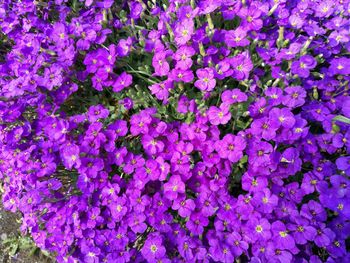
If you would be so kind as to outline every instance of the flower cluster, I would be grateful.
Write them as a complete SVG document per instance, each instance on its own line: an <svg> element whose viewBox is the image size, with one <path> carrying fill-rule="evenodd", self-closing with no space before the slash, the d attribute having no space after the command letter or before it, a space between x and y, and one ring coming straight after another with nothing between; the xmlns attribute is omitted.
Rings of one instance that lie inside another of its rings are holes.
<svg viewBox="0 0 350 263"><path fill-rule="evenodd" d="M233 262L237 260L253 262L349 262L350 210L350 104L349 90L350 72L350 0L259 1L195 0L139 1L84 0L17 1L1 0L0 7L0 175L4 191L2 196L5 209L23 214L21 231L31 234L37 245L55 255L58 262Z"/></svg>

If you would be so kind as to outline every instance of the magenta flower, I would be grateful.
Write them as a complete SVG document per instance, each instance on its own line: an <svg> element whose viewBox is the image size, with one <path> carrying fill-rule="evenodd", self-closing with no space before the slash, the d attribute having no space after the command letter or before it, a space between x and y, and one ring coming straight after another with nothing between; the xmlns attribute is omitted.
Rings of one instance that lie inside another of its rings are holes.
<svg viewBox="0 0 350 263"><path fill-rule="evenodd" d="M148 133L149 128L148 126L151 122L151 118L149 115L145 114L136 114L131 117L131 121L130 122L131 126L130 130L133 135L137 135L141 133L144 134Z"/></svg>
<svg viewBox="0 0 350 263"><path fill-rule="evenodd" d="M127 72L123 72L120 76L118 76L116 80L113 84L113 91L115 92L119 92L125 88L131 85L132 83L132 77L131 75L126 73Z"/></svg>
<svg viewBox="0 0 350 263"><path fill-rule="evenodd" d="M185 19L181 21L180 21L176 24L174 32L175 36L175 41L178 46L185 45L191 38L194 31L194 24L192 20L190 19Z"/></svg>
<svg viewBox="0 0 350 263"><path fill-rule="evenodd" d="M76 145L69 144L64 147L62 153L62 160L64 164L67 169L71 169L74 168L72 167L79 168L81 164L79 147Z"/></svg>
<svg viewBox="0 0 350 263"><path fill-rule="evenodd" d="M162 141L152 137L147 134L145 134L142 138L142 144L145 150L152 155L163 151L164 147L164 143Z"/></svg>
<svg viewBox="0 0 350 263"><path fill-rule="evenodd" d="M250 72L253 68L253 64L248 54L247 53L243 53L236 56L231 59L230 63L233 70L232 77L238 80L244 80L248 78Z"/></svg>
<svg viewBox="0 0 350 263"><path fill-rule="evenodd" d="M164 76L168 74L170 70L170 68L169 64L166 60L166 52L162 51L155 53L152 60L152 64L155 70L155 72L154 74L158 76Z"/></svg>
<svg viewBox="0 0 350 263"><path fill-rule="evenodd" d="M191 57L195 55L195 50L190 46L181 46L176 52L173 57L176 61L176 68L183 70L187 70L187 69L191 68L193 62L191 58Z"/></svg>
<svg viewBox="0 0 350 263"><path fill-rule="evenodd" d="M103 119L108 117L109 113L109 111L101 105L94 105L96 106L91 106L88 111L88 118L90 122L95 122L100 119L102 118Z"/></svg>
<svg viewBox="0 0 350 263"><path fill-rule="evenodd" d="M251 131L253 135L258 136L266 140L271 140L275 138L276 136L276 131L278 130L279 126L276 122L273 122L270 118L266 117L265 117L254 120L253 123L251 125Z"/></svg>
<svg viewBox="0 0 350 263"><path fill-rule="evenodd" d="M176 200L175 198L172 207L173 209L178 211L178 214L182 217L189 217L193 211L194 211L196 206L193 200L192 199L178 198Z"/></svg>
<svg viewBox="0 0 350 263"><path fill-rule="evenodd" d="M194 77L193 72L190 70L173 69L170 73L169 75L169 79L173 81L180 82L188 83L193 81Z"/></svg>
<svg viewBox="0 0 350 263"><path fill-rule="evenodd" d="M208 225L209 221L208 218L203 216L199 213L192 213L190 217L189 221L187 221L186 226L193 235L200 235L203 233L204 229L204 227Z"/></svg>
<svg viewBox="0 0 350 263"><path fill-rule="evenodd" d="M236 103L247 101L248 98L247 95L238 89L234 89L232 90L226 90L222 93L221 98L223 103L230 105Z"/></svg>
<svg viewBox="0 0 350 263"><path fill-rule="evenodd" d="M211 124L215 125L224 124L225 124L229 122L231 118L231 114L227 105L223 104L219 107L211 106L207 112L208 118Z"/></svg>
<svg viewBox="0 0 350 263"><path fill-rule="evenodd" d="M240 160L243 156L243 151L246 147L246 143L244 139L240 136L235 136L230 134L226 134L222 140L216 142L215 147L216 150L219 154L221 158L227 159L234 163Z"/></svg>
<svg viewBox="0 0 350 263"><path fill-rule="evenodd" d="M178 194L182 194L185 193L185 185L179 175L173 175L168 182L164 184L164 192L167 198L171 200L173 200L177 199L178 195Z"/></svg>

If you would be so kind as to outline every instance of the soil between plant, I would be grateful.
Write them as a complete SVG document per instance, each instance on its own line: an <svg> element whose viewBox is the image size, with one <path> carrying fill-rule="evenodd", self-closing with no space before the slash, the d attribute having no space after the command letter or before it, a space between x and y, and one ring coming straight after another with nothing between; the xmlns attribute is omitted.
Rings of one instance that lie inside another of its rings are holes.
<svg viewBox="0 0 350 263"><path fill-rule="evenodd" d="M21 235L20 230L20 225L17 220L20 220L20 214L15 214L5 210L2 205L0 200L0 263L51 263L55 262L55 261L42 255L35 255L37 254L32 255L30 249L25 249L19 248L18 252L13 257L9 255L8 251L6 251L3 241L9 238L15 237L19 237ZM1 195L0 198L1 201Z"/></svg>

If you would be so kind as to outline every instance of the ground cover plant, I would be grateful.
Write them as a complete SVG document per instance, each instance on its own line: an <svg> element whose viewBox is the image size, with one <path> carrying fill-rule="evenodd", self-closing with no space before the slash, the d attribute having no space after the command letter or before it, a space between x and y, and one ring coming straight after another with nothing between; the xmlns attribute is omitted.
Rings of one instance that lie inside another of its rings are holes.
<svg viewBox="0 0 350 263"><path fill-rule="evenodd" d="M122 1L100 0L10 1L0 0L0 177L4 191L2 200L5 209L23 214L21 232L31 234L37 246L55 256L58 262L212 262L349 262L350 210L350 99L349 95L350 53L350 0L278 0Z"/></svg>

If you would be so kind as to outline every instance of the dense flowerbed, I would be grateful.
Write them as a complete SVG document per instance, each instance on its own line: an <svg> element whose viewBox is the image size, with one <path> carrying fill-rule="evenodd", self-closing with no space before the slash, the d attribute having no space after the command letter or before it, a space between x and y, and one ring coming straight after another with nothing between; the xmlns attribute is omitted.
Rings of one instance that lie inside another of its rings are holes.
<svg viewBox="0 0 350 263"><path fill-rule="evenodd" d="M0 11L0 177L3 184L3 204L8 210L21 212L23 219L21 231L31 234L37 245L56 256L58 262L270 262L350 262L350 254L347 250L350 232L350 99L349 95L350 65L350 0L272 0L130 1L94 0L17 1L1 0Z"/></svg>

